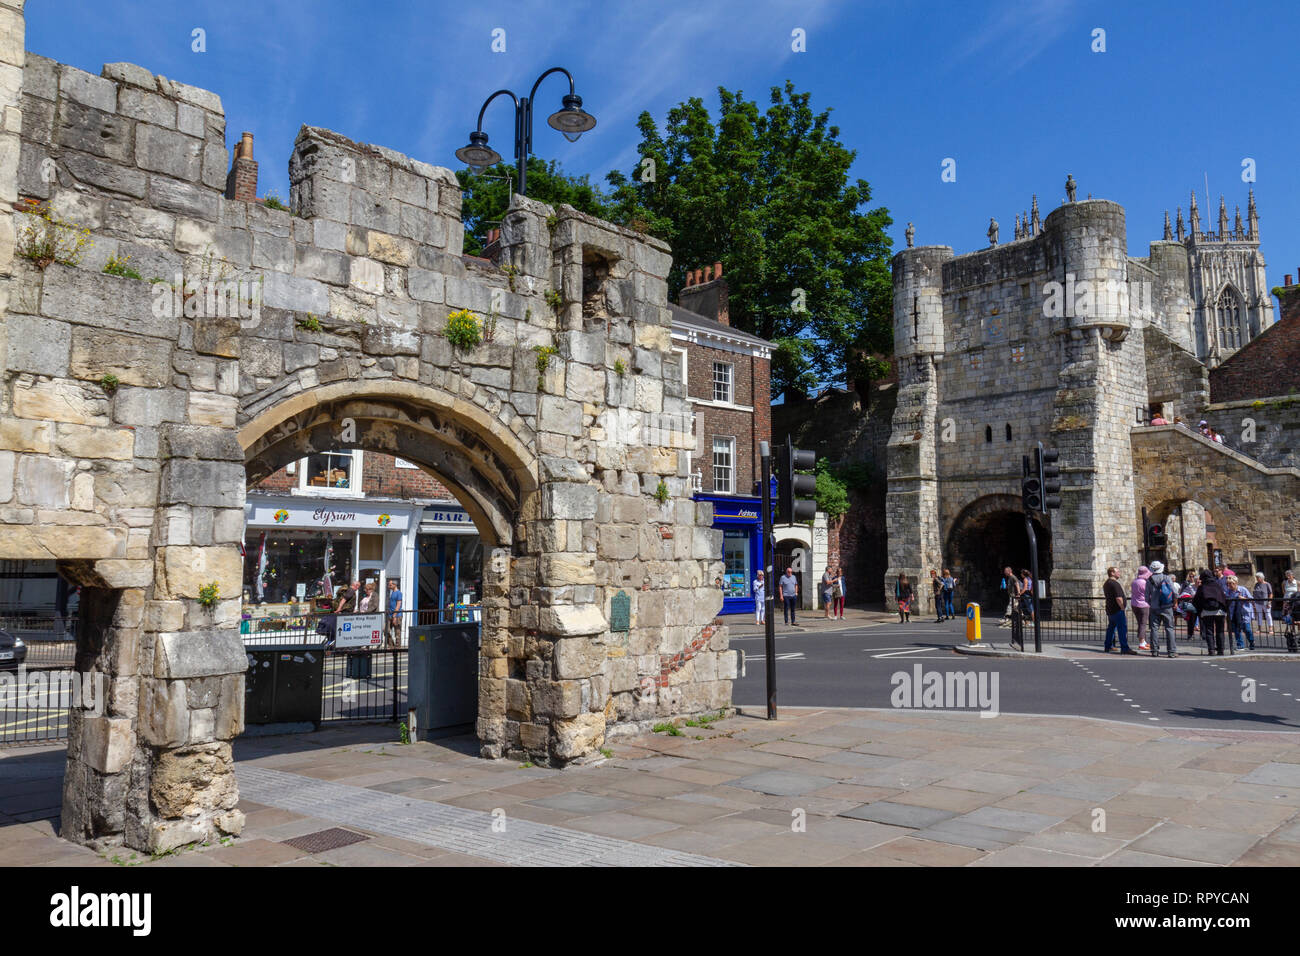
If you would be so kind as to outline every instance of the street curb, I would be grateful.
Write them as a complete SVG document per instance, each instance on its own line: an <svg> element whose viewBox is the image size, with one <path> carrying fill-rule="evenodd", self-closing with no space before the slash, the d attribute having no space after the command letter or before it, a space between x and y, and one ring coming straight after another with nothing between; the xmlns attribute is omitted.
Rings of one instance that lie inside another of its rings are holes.
<svg viewBox="0 0 1300 956"><path fill-rule="evenodd" d="M965 655L1015 659L1050 660L1090 660L1094 658L1107 658L1124 656L1116 654L1104 654L1099 651L1093 651L1082 657L1066 656L1054 653L1039 654L1034 652L1016 650L1010 647L998 647L982 644L957 644L952 646L952 650L956 653ZM1260 652L1256 651L1223 656L1223 660L1252 661L1278 661L1300 663L1300 655L1295 655L1285 652ZM1218 660L1218 655L1202 655L1180 654L1178 659L1195 660ZM1152 659L1168 660L1163 653L1154 658L1147 652L1138 652L1136 657Z"/></svg>

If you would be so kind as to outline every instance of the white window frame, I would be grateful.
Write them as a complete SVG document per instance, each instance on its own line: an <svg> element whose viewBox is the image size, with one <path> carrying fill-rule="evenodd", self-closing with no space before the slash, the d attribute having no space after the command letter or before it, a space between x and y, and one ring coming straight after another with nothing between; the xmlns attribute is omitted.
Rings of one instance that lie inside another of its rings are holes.
<svg viewBox="0 0 1300 956"><path fill-rule="evenodd" d="M297 487L293 490L293 494L312 496L339 498L364 498L364 452L357 450L331 450L327 453L337 455L350 454L352 458L352 487L344 489L321 486L312 486L307 483L308 470L306 457L297 460Z"/></svg>
<svg viewBox="0 0 1300 956"><path fill-rule="evenodd" d="M688 359L688 352L686 348L682 347L674 347L670 350L680 359L681 379L686 395L689 396Z"/></svg>
<svg viewBox="0 0 1300 956"><path fill-rule="evenodd" d="M712 374L711 378L712 388L709 399L716 404L729 405L735 404L735 364L714 360L712 364ZM726 384L727 395L725 399L717 397L720 383L718 377L719 368L727 369Z"/></svg>
<svg viewBox="0 0 1300 956"><path fill-rule="evenodd" d="M729 436L712 436L712 476L713 494L734 494L736 485L736 438ZM719 442L725 442L728 447L729 464L721 466L718 463L718 446ZM725 487L719 487L719 468L725 468L728 478Z"/></svg>

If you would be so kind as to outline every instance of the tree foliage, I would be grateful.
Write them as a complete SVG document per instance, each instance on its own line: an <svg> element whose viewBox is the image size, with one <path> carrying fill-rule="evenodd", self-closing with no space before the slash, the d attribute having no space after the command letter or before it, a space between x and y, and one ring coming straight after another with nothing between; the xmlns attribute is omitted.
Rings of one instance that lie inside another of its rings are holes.
<svg viewBox="0 0 1300 956"><path fill-rule="evenodd" d="M829 521L833 523L845 515L850 507L848 489L845 483L836 474L825 458L819 458L815 467L816 483L815 496L817 504L817 510L824 513Z"/></svg>
<svg viewBox="0 0 1300 956"><path fill-rule="evenodd" d="M468 168L457 171L456 175L463 192L462 216L465 228L464 253L481 256L488 230L498 226L508 207L511 194L518 186L515 165L503 162L481 171ZM532 155L527 164L527 193L529 198L551 205L568 204L581 211L607 220L614 219L614 211L600 186L590 182L587 176L573 176L565 173L556 160L547 161Z"/></svg>
<svg viewBox="0 0 1300 956"><path fill-rule="evenodd" d="M892 287L889 267L890 241L884 230L892 222L885 208L867 209L872 194L868 182L847 176L856 154L842 144L828 110L814 113L808 93L799 93L788 80L784 89L773 87L766 112L737 92L719 88L720 110L716 125L698 97L670 109L663 134L648 112L637 121L642 136L637 167L628 175L611 171L613 219L664 239L673 247L674 266L669 278L671 297L680 291L687 270L721 260L729 283L731 325L777 343L772 380L773 394L804 394L821 384L843 382L851 353L892 353Z"/></svg>

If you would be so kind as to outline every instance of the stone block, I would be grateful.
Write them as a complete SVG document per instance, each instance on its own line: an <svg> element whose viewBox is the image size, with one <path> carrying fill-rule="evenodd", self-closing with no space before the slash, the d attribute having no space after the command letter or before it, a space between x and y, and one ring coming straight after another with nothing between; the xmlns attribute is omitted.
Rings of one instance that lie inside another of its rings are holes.
<svg viewBox="0 0 1300 956"><path fill-rule="evenodd" d="M148 197L149 205L157 210L217 222L220 215L220 194L210 188L156 175L150 178Z"/></svg>
<svg viewBox="0 0 1300 956"><path fill-rule="evenodd" d="M20 503L45 508L61 509L69 507L71 478L75 464L71 461L25 454L18 459L16 478L16 497Z"/></svg>
<svg viewBox="0 0 1300 956"><path fill-rule="evenodd" d="M117 333L76 325L71 332L71 354L68 373L73 377L97 383L107 374L116 375L120 384L159 388L170 383L173 342L161 339L125 337Z"/></svg>
<svg viewBox="0 0 1300 956"><path fill-rule="evenodd" d="M102 330L161 338L175 341L179 334L179 318L169 309L156 309L152 283L130 280L65 266L50 265L47 269L41 304L43 316L71 323L94 326ZM11 332L10 343L12 348L13 336Z"/></svg>
<svg viewBox="0 0 1300 956"><path fill-rule="evenodd" d="M70 150L64 150L58 160L71 176L78 182L112 192L119 193L139 199L146 195L148 182L147 176L132 167Z"/></svg>
<svg viewBox="0 0 1300 956"><path fill-rule="evenodd" d="M186 743L189 733L189 711L187 706L185 685L183 681L152 680L143 681L139 698L138 731L146 742L157 747L173 747Z"/></svg>
<svg viewBox="0 0 1300 956"><path fill-rule="evenodd" d="M329 296L327 287L321 282L305 278L286 275L276 272L270 272L265 274L262 292L262 303L265 308L281 309L325 315L329 310Z"/></svg>
<svg viewBox="0 0 1300 956"><path fill-rule="evenodd" d="M230 430L179 424L171 424L160 427L161 448L165 458L192 458L243 463L244 456L234 433Z"/></svg>
<svg viewBox="0 0 1300 956"><path fill-rule="evenodd" d="M135 739L130 718L113 718L105 716L84 716L82 720L82 758L86 764L99 773L116 774L127 768L134 753Z"/></svg>
<svg viewBox="0 0 1300 956"><path fill-rule="evenodd" d="M26 371L48 376L62 376L67 374L71 344L71 326L64 322L23 315L8 315L5 320L7 351L7 370L13 372Z"/></svg>
<svg viewBox="0 0 1300 956"><path fill-rule="evenodd" d="M242 675L248 668L247 659L239 633L233 629L207 629L199 631L167 632L158 634L155 642L154 665L154 677L174 681L187 679L218 677L226 675ZM184 692L185 684L181 682L180 686Z"/></svg>
<svg viewBox="0 0 1300 956"><path fill-rule="evenodd" d="M61 63L59 71L59 93L73 101L111 114L117 109L117 90L114 82Z"/></svg>
<svg viewBox="0 0 1300 956"><path fill-rule="evenodd" d="M573 604L540 608L539 629L545 633L559 638L576 637L603 633L608 625L600 608L595 605L575 606Z"/></svg>
<svg viewBox="0 0 1300 956"><path fill-rule="evenodd" d="M242 463L219 461L194 461L177 459L166 462L160 483L159 504L183 504L221 508L242 507L244 499L244 469Z"/></svg>
<svg viewBox="0 0 1300 956"><path fill-rule="evenodd" d="M543 491L542 510L542 518L580 519L592 519L596 517L596 506L599 490L595 485L582 485L574 483L566 483L547 486Z"/></svg>
<svg viewBox="0 0 1300 956"><path fill-rule="evenodd" d="M232 809L239 798L229 743L206 743L160 754L151 777L149 795L154 807L162 818L191 817L212 809Z"/></svg>
<svg viewBox="0 0 1300 956"><path fill-rule="evenodd" d="M136 148L135 153L136 164L141 168L186 181L197 181L200 177L202 169L201 141L170 129L139 123L135 131Z"/></svg>
<svg viewBox="0 0 1300 956"><path fill-rule="evenodd" d="M562 760L567 760L592 752L604 742L605 730L605 716L603 712L581 714L571 719L553 721L554 741L551 754Z"/></svg>
<svg viewBox="0 0 1300 956"><path fill-rule="evenodd" d="M175 389L151 389L135 387L119 387L113 397L113 418L123 425L153 427L165 422L178 422L184 420L187 406L186 393Z"/></svg>
<svg viewBox="0 0 1300 956"><path fill-rule="evenodd" d="M129 429L96 427L65 423L60 423L56 429L56 444L58 451L73 458L131 460L134 456L134 433Z"/></svg>
<svg viewBox="0 0 1300 956"><path fill-rule="evenodd" d="M562 679L580 679L590 677L601 672L606 662L606 649L603 645L595 643L590 637L581 636L565 638L556 642L554 652L553 663L555 676Z"/></svg>

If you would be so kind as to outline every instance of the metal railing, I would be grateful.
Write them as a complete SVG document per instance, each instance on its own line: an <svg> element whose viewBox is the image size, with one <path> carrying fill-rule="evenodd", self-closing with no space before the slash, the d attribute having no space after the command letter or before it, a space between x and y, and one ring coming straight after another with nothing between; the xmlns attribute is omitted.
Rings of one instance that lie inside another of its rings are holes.
<svg viewBox="0 0 1300 956"><path fill-rule="evenodd" d="M1240 639L1246 651L1254 644L1255 649L1300 653L1300 600L1230 598L1227 602L1225 621L1225 652ZM1036 602L1032 613L1040 617L1042 642L1088 644L1103 644L1109 621L1103 597L1055 597ZM1033 617L1022 608L1005 626L1002 617L986 620L985 627L994 635L1006 631L1015 643L1020 643L1020 628L1028 644L1033 644ZM1126 608L1127 638L1133 649L1150 633L1150 614L1146 631L1139 635L1137 615L1130 603ZM1188 615L1179 609L1181 601L1173 607L1173 625L1178 643L1188 642ZM1192 640L1202 642L1204 638L1197 621L1193 620ZM1157 637L1163 642L1163 627L1157 626ZM1243 625L1249 620L1249 632Z"/></svg>
<svg viewBox="0 0 1300 956"><path fill-rule="evenodd" d="M327 653L325 658L321 710L321 721L398 721L405 718L407 711L408 652L404 647L387 650Z"/></svg>

